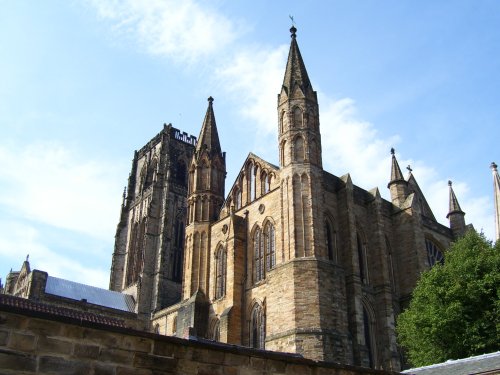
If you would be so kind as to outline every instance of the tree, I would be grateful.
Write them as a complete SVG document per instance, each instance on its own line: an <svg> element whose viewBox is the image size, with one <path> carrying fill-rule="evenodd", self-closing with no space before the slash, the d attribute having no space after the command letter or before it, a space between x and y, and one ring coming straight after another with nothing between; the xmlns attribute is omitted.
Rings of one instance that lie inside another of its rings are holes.
<svg viewBox="0 0 500 375"><path fill-rule="evenodd" d="M448 360L468 357L500 350L500 240L493 246L483 235L471 230L465 236L454 243L444 254L444 264L437 264L422 274L413 293L409 308L402 313L397 320L397 332L399 342L406 351L412 366L423 366Z"/></svg>

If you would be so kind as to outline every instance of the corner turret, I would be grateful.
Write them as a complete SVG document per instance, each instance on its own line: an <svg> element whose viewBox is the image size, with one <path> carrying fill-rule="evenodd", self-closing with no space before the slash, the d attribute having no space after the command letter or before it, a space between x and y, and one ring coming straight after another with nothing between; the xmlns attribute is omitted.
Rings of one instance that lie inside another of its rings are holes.
<svg viewBox="0 0 500 375"><path fill-rule="evenodd" d="M449 211L446 217L449 219L450 225L450 229L452 230L454 238L457 239L465 234L466 226L464 217L465 213L461 209L453 189L452 186L452 181L448 181L449 189Z"/></svg>
<svg viewBox="0 0 500 375"><path fill-rule="evenodd" d="M404 178L395 155L395 149L391 148L392 161L391 170L391 178L388 184L388 188L390 189L392 203L399 207L404 203L408 195L408 183Z"/></svg>

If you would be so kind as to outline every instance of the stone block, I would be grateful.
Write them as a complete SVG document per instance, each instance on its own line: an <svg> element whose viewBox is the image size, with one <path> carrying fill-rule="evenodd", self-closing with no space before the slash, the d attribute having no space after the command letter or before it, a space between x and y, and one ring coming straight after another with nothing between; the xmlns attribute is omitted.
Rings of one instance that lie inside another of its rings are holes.
<svg viewBox="0 0 500 375"><path fill-rule="evenodd" d="M104 364L97 362L95 362L94 365L94 375L115 375L115 367L114 365Z"/></svg>
<svg viewBox="0 0 500 375"><path fill-rule="evenodd" d="M62 325L58 322L51 321L39 319L32 319L27 322L26 330L38 334L42 336L59 336L60 332L62 329Z"/></svg>
<svg viewBox="0 0 500 375"><path fill-rule="evenodd" d="M249 364L249 357L245 355L239 355L230 353L226 353L225 358L224 364L228 366L248 366Z"/></svg>
<svg viewBox="0 0 500 375"><path fill-rule="evenodd" d="M14 350L17 350L23 352L32 352L35 348L35 336L30 334L26 334L15 332L11 332L8 347Z"/></svg>
<svg viewBox="0 0 500 375"><path fill-rule="evenodd" d="M34 356L12 351L0 350L0 368L4 370L14 370L17 372L36 372L36 357Z"/></svg>
<svg viewBox="0 0 500 375"><path fill-rule="evenodd" d="M97 359L99 356L99 346L95 345L80 344L76 343L74 347L73 355L78 358Z"/></svg>
<svg viewBox="0 0 500 375"><path fill-rule="evenodd" d="M305 365L293 364L288 364L286 367L286 374L289 375L310 375L313 373L311 367Z"/></svg>
<svg viewBox="0 0 500 375"><path fill-rule="evenodd" d="M38 338L37 345L37 351L40 353L45 353L66 354L71 354L73 347L73 342L64 341L56 338L42 336Z"/></svg>
<svg viewBox="0 0 500 375"><path fill-rule="evenodd" d="M238 372L238 367L230 366L224 366L223 369L223 374L226 375L239 375Z"/></svg>
<svg viewBox="0 0 500 375"><path fill-rule="evenodd" d="M223 367L217 365L207 364L201 364L198 370L198 375L224 375L223 368Z"/></svg>
<svg viewBox="0 0 500 375"><path fill-rule="evenodd" d="M121 366L116 368L116 375L153 375L153 374L152 370L146 369L139 369L132 367L121 367Z"/></svg>
<svg viewBox="0 0 500 375"><path fill-rule="evenodd" d="M108 362L115 363L123 365L132 365L133 363L134 356L132 352L119 349L114 349L102 348L99 355L99 360L104 362Z"/></svg>
<svg viewBox="0 0 500 375"><path fill-rule="evenodd" d="M135 367L140 368L145 368L159 370L167 371L174 370L177 365L177 360L173 358L158 356L142 353L136 353L134 357L134 361L133 363Z"/></svg>
<svg viewBox="0 0 500 375"><path fill-rule="evenodd" d="M39 360L39 365L38 372L42 373L62 375L88 375L91 371L91 367L89 362L85 360L81 360L75 359L70 360L66 358L53 356L42 356Z"/></svg>
<svg viewBox="0 0 500 375"><path fill-rule="evenodd" d="M173 357L174 356L174 352L178 351L178 346L175 345L167 342L161 341L155 341L154 343L153 350L153 354L158 355L169 357ZM178 357L177 354L176 357Z"/></svg>
<svg viewBox="0 0 500 375"><path fill-rule="evenodd" d="M0 346L6 346L7 344L8 339L9 335L9 331L4 330L0 330Z"/></svg>

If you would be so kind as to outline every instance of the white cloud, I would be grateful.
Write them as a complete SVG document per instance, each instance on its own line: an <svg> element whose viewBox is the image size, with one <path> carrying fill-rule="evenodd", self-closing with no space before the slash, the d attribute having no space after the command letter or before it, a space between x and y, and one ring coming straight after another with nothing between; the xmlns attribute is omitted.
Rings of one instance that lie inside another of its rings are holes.
<svg viewBox="0 0 500 375"><path fill-rule="evenodd" d="M112 164L89 159L82 161L68 149L56 143L39 143L24 146L8 145L0 146L0 163L2 170L0 177L0 204L10 209L17 215L57 227L64 228L87 234L96 238L107 239L113 236L116 223L119 219L120 191L125 173Z"/></svg>
<svg viewBox="0 0 500 375"><path fill-rule="evenodd" d="M189 63L222 50L236 38L240 31L229 19L207 6L203 6L192 0L177 1L173 0L118 0L112 1L91 0L90 4L96 9L100 17L114 22L114 31L119 35L129 35L151 54L164 56L176 61Z"/></svg>
<svg viewBox="0 0 500 375"><path fill-rule="evenodd" d="M57 254L44 244L44 237L34 226L15 220L0 220L0 255L2 259L2 264L7 270L10 266L15 270L19 270L22 262L28 254L32 269L38 269L48 272L49 275L104 288L107 288L109 281L109 271L100 267L96 267L95 264L83 265L86 263L92 263L91 258L84 261L81 259L86 254L80 254L80 259L70 252L65 253L60 250ZM0 275L1 278L6 275Z"/></svg>

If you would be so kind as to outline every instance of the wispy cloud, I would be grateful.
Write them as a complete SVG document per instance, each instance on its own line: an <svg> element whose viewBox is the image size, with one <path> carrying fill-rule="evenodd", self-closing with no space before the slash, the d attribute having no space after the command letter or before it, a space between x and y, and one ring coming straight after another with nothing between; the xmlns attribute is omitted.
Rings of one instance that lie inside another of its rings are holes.
<svg viewBox="0 0 500 375"><path fill-rule="evenodd" d="M107 239L113 235L119 213L120 191L126 171L120 171L112 164L90 159L82 160L68 149L58 143L38 143L20 146L12 144L8 145L0 145L0 166L2 164L0 204L13 212L19 217L23 217L43 223L84 233L96 238Z"/></svg>
<svg viewBox="0 0 500 375"><path fill-rule="evenodd" d="M233 43L241 34L235 24L214 9L191 0L180 3L169 1L152 1L147 2L128 0L106 2L92 1L100 16L114 22L114 30L131 36L150 53L178 61L201 65L203 57L209 56L217 62L215 79L231 97L239 98L235 102L242 116L256 127L257 138L261 141L255 142L266 157L271 142L275 142L275 137L265 137L270 140L262 142L262 133L269 135L276 133L276 96L280 89L288 46L271 47L262 45L246 46L235 50ZM363 119L357 112L354 100L347 98L335 100L326 92L319 91L324 167L336 174L351 173L355 184L367 189L378 186L383 196L388 197L386 186L390 172L390 147L404 141L397 134L387 137L379 136L375 125ZM447 179L438 175L435 169L416 158L398 155L400 163L403 167L410 163L415 170L415 175L438 220L446 224L448 197ZM477 229L483 228L488 237L493 235L493 217L483 208L492 206L489 198L473 196L465 182L456 181L455 189L463 209L467 212L467 221L474 223ZM218 54L224 57L217 60Z"/></svg>
<svg viewBox="0 0 500 375"><path fill-rule="evenodd" d="M18 270L25 256L29 254L31 267L48 272L49 275L68 279L75 281L100 287L107 288L109 281L109 273L107 267L95 267L95 263L85 267L85 263L91 262L90 258L85 261L86 254L80 254L80 258L71 252L64 253L63 251L56 252L50 249L46 244L45 234L41 234L35 227L24 222L13 220L2 220L0 223L0 255L4 266L11 266L14 270Z"/></svg>
<svg viewBox="0 0 500 375"><path fill-rule="evenodd" d="M100 17L113 22L113 28L117 35L130 37L151 54L164 56L177 62L190 63L223 50L236 38L241 30L235 24L207 4L202 5L196 1L188 0L179 1L171 0L119 0L111 1L91 0L90 4L96 9Z"/></svg>

